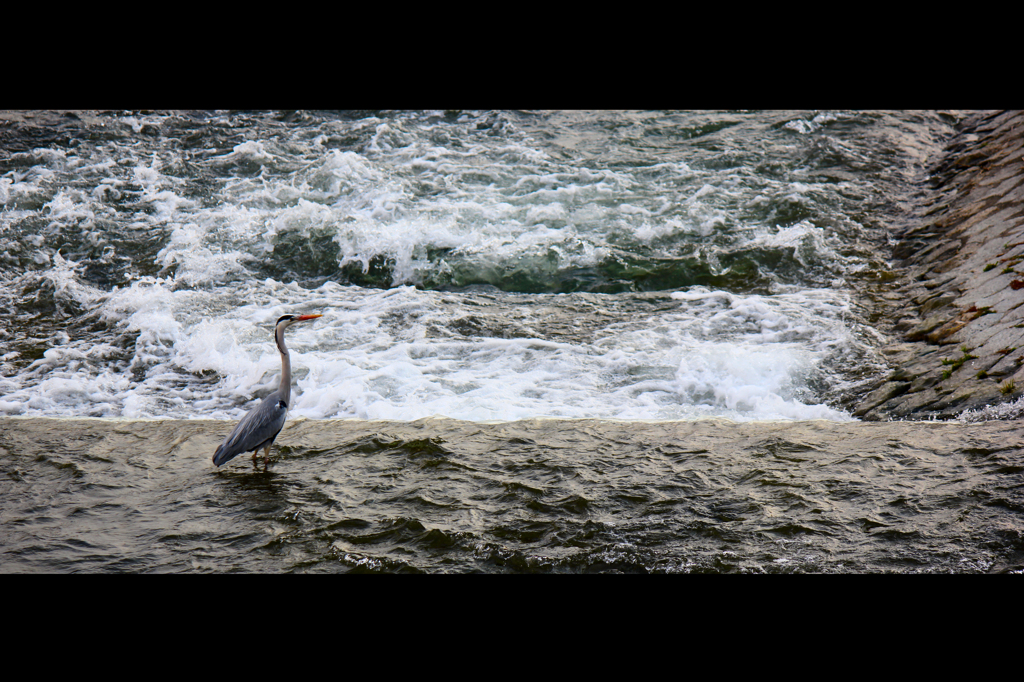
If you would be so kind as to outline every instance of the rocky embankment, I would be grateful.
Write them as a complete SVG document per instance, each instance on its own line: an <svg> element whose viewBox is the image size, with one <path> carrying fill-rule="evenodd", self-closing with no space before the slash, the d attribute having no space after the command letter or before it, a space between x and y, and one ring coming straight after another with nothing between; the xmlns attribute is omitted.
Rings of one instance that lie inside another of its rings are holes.
<svg viewBox="0 0 1024 682"><path fill-rule="evenodd" d="M949 418L961 413L1013 401L1024 394L1024 264L1024 111L976 114L966 119L931 174L932 196L910 228L903 233L894 254L906 275L892 295L903 313L893 329L896 342L882 350L893 371L854 406L853 414L865 420Z"/></svg>

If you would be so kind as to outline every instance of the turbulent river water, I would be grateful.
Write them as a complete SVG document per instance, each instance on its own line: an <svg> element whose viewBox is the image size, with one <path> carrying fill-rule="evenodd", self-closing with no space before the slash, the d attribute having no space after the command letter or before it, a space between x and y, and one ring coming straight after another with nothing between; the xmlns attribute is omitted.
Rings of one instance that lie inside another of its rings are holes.
<svg viewBox="0 0 1024 682"><path fill-rule="evenodd" d="M957 112L439 112L9 112L0 117L0 479L1 569L11 571L305 571L982 571L1015 566L1022 551L1021 434L1013 422L860 424L843 400L886 370L879 352L890 311L879 293L894 276L888 261L895 229L906 220L926 171L954 130ZM322 313L324 317L288 331L295 383L286 427L267 471L242 456L217 470L209 457L236 420L277 386L280 365L271 326L284 313Z"/></svg>

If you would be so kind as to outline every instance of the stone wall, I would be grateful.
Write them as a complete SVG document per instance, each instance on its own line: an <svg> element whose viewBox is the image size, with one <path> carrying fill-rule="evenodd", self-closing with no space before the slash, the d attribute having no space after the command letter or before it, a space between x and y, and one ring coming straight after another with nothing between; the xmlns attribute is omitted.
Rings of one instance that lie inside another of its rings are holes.
<svg viewBox="0 0 1024 682"><path fill-rule="evenodd" d="M853 414L867 420L949 418L962 412L1018 399L1024 392L1024 263L1024 112L977 113L964 120L940 162L931 171L929 198L894 250L894 255L905 274L894 294L903 314L894 327L896 342L882 350L893 371L854 406Z"/></svg>

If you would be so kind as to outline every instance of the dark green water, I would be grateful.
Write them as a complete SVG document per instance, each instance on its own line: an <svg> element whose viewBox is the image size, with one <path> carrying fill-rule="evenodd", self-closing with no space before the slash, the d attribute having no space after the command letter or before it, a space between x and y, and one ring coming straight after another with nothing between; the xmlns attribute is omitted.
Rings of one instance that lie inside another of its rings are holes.
<svg viewBox="0 0 1024 682"><path fill-rule="evenodd" d="M0 112L0 572L982 572L1020 569L1023 562L1022 429L1013 422L858 424L847 411L851 397L888 369L879 351L896 304L886 298L893 235L911 216L929 167L954 133L958 112L814 111L579 112ZM289 334L295 378L290 417L267 472L243 456L216 470L209 459L236 419L277 386L280 363L270 335L279 315L304 312L324 315Z"/></svg>
<svg viewBox="0 0 1024 682"><path fill-rule="evenodd" d="M530 420L493 425L435 418L406 423L308 419L287 425L267 471L243 457L218 470L211 465L210 454L230 428L229 422L9 419L0 420L0 570L7 572L177 572L588 573L991 572L1024 569L1024 428L1015 423L839 423L823 421L737 423L720 420L632 423L594 420Z"/></svg>
<svg viewBox="0 0 1024 682"><path fill-rule="evenodd" d="M317 325L292 332L298 381L292 417L404 420L438 415L472 421L547 417L639 419L849 419L844 397L885 371L876 324L893 306L884 296L891 236L905 219L929 164L953 133L957 112L809 111L124 112L0 112L0 416L157 419L237 419L274 384L278 365L267 326L284 313L322 312Z"/></svg>

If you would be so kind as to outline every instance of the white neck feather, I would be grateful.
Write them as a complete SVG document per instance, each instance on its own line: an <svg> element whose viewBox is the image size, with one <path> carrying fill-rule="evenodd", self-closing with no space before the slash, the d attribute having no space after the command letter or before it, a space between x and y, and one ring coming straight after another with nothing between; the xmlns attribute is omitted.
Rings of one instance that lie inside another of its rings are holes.
<svg viewBox="0 0 1024 682"><path fill-rule="evenodd" d="M285 343L285 331L290 324L286 321L277 325L275 332L275 339L281 355L282 366L281 379L279 391L281 400L290 408L291 370L289 353Z"/></svg>

